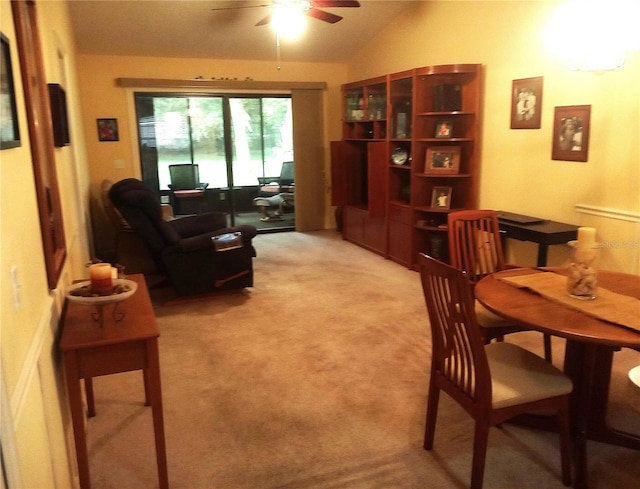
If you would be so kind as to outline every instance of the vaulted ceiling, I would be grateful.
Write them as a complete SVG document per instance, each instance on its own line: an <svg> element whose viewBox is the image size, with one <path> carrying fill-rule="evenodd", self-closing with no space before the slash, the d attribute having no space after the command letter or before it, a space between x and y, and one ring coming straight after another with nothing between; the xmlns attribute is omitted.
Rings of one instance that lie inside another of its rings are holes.
<svg viewBox="0 0 640 489"><path fill-rule="evenodd" d="M276 60L276 37L270 26L254 26L271 11L265 4L272 4L271 0L251 1L238 0L226 1L196 0L70 0L69 7L79 52L87 54L195 58ZM294 41L281 41L280 57L282 61L315 62L344 62L361 47L405 10L411 8L415 2L410 0L391 1L361 0L360 8L324 8L323 10L342 16L343 20L333 25L308 17L307 28L301 39ZM230 6L243 8L219 11L212 9Z"/></svg>

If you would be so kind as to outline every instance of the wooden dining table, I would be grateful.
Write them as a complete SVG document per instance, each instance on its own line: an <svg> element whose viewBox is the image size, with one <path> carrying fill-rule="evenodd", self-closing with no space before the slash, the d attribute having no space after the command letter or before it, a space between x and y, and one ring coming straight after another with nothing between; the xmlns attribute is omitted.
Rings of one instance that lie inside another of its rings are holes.
<svg viewBox="0 0 640 489"><path fill-rule="evenodd" d="M568 270L556 268L522 268L498 272L484 278L476 284L475 293L477 300L489 310L526 328L566 339L564 370L574 383L574 390L571 397L571 416L575 470L574 487L583 489L587 488L587 439L621 446L640 451L640 434L623 432L609 426L607 422L608 397L614 353L622 348L640 349L640 331L631 326L623 326L584 311L578 299L553 300L533 289L509 283L510 277L518 277L514 281L535 273L549 273L566 274ZM598 271L598 290L607 292L593 301L594 305L607 301L610 296L621 296L626 302L627 315L634 323L635 302L627 298L640 299L640 276L612 271ZM549 417L538 416L520 420L540 428L555 429ZM639 299L635 318L640 318L640 303Z"/></svg>

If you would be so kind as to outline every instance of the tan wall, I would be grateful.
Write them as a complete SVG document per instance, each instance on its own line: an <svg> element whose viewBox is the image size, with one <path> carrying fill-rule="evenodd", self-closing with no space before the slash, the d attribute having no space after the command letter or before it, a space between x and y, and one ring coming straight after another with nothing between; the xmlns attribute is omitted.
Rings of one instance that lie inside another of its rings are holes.
<svg viewBox="0 0 640 489"><path fill-rule="evenodd" d="M387 29L347 65L284 64L280 72L269 62L127 58L76 56L65 1L38 1L40 27L48 82L62 82L67 90L72 145L55 151L56 166L60 183L69 256L58 289L48 291L44 266L23 95L9 0L0 0L0 30L11 40L22 146L0 152L0 293L0 395L2 406L3 455L11 462L8 468L10 482L21 476L23 487L58 488L76 487L69 422L55 341L65 285L86 273L83 266L89 255L89 180L94 191L103 178L117 179L135 174L135 142L128 136L132 118L126 90L114 87L115 77L188 78L198 76L250 77L256 80L325 81L330 87L324 95L324 150L326 154L329 141L340 138L340 83L424 65L458 62L483 63L486 67L481 205L598 227L599 238L609 244L600 256L602 267L639 273L637 216L640 212L640 146L637 139L640 132L640 61L636 53L623 70L603 74L573 73L549 59L539 42L540 31L551 11L551 2L428 2ZM589 161L583 164L550 160L550 140L554 105L592 104L592 130ZM533 76L545 76L542 129L538 130L509 130L510 81ZM97 143L95 118L116 116L121 124L121 142ZM21 305L14 308L9 270L15 266L18 272ZM513 257L531 261L531 245L512 246ZM562 248L551 255L557 263L567 258ZM125 169L114 169L115 159L125 161ZM324 222L333 225L329 211ZM584 204L577 213L575 205Z"/></svg>
<svg viewBox="0 0 640 489"><path fill-rule="evenodd" d="M558 2L521 1L505 1L416 2L416 7L395 22L352 59L349 68L349 80L357 80L425 65L457 63L481 63L485 65L484 115L480 203L482 207L508 210L574 224L594 226L598 229L598 237L607 247L603 249L598 260L601 267L640 273L640 144L640 53L634 52L623 69L604 73L573 72L553 59L544 46L542 32ZM551 160L551 137L553 126L554 106L591 105L591 132L588 163ZM544 76L542 127L536 130L510 130L510 93L513 79ZM511 260L526 265L535 265L535 245L528 243L510 242ZM559 264L568 259L568 248L552 247L549 262ZM581 213L575 209L579 203L587 206Z"/></svg>
<svg viewBox="0 0 640 489"><path fill-rule="evenodd" d="M290 81L303 82L325 82L329 88L323 93L323 111L322 118L324 129L322 140L325 144L323 157L327 183L329 179L328 140L340 138L339 113L340 102L339 95L340 85L346 81L346 66L337 64L281 63L281 70L276 70L276 60L263 62L252 61L158 58L80 55L78 64L83 104L83 115L84 127L87 134L88 160L91 174L92 192L97 200L101 180L108 179L114 181L133 176L140 177L140 168L137 147L137 133L133 102L133 91L147 91L146 89L132 89L116 86L116 78L178 79L186 80L201 76L207 79L225 77L243 80L247 77L257 81L284 82ZM120 142L98 142L96 130L96 118L118 118ZM325 201L323 212L326 217L332 215L329 208L328 185L324 185ZM324 217L324 225L329 227L334 225L332 219ZM182 90L176 90L183 93L205 90ZM120 162L121 168L117 168L116 161ZM167 90L152 89L148 91L163 91Z"/></svg>
<svg viewBox="0 0 640 489"><path fill-rule="evenodd" d="M55 487L62 488L73 487L74 462L68 455L73 449L56 341L65 287L75 278L81 278L88 255L86 198L87 178L83 130L79 123L79 99L75 72L74 45L67 14L67 5L63 2L37 2L38 22L43 49L46 83L62 83L67 95L72 145L55 150L55 162L61 197L68 255L58 287L53 291L48 290L38 215L22 81L10 2L2 0L0 4L0 28L10 41L21 141L21 147L3 150L0 155L0 234L1 250L0 257L1 279L0 396L2 400L3 455L9 460L7 470L11 487L43 488ZM15 305L10 273L13 268L17 271L19 303Z"/></svg>

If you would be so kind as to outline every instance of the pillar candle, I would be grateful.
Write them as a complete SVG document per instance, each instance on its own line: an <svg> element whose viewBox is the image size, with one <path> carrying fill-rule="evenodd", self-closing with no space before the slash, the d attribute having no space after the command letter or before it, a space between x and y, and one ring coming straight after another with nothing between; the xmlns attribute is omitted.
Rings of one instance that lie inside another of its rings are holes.
<svg viewBox="0 0 640 489"><path fill-rule="evenodd" d="M596 241L595 242L596 234L596 229L591 227L579 227L578 230L578 247L583 248L590 248L595 247Z"/></svg>
<svg viewBox="0 0 640 489"><path fill-rule="evenodd" d="M97 263L99 264L94 264L89 267L90 278L91 286L90 286L92 294L105 295L111 295L113 291L112 270L111 264L107 263Z"/></svg>

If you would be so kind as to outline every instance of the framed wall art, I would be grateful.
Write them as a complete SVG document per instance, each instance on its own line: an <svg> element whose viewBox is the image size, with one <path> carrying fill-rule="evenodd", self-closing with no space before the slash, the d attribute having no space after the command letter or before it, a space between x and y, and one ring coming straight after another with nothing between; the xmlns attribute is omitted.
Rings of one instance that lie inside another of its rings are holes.
<svg viewBox="0 0 640 489"><path fill-rule="evenodd" d="M450 209L452 193L452 187L434 187L432 194L431 203L431 207L441 209Z"/></svg>
<svg viewBox="0 0 640 489"><path fill-rule="evenodd" d="M555 107L552 149L552 160L576 161L588 162L588 150L590 126L590 105L581 105L579 106L569 106Z"/></svg>
<svg viewBox="0 0 640 489"><path fill-rule="evenodd" d="M454 175L459 173L461 149L460 146L432 146L427 149L426 156L424 173L429 174Z"/></svg>
<svg viewBox="0 0 640 489"><path fill-rule="evenodd" d="M19 60L21 80L30 80L30 83L23 83L24 101L27 108L25 116L30 136L29 140L37 200L41 235L49 289L54 289L58 286L67 255L66 241L63 214L53 142L53 132L50 119L50 111L47 91L45 67L43 60L37 20L37 2L15 1L10 3L15 27L17 49Z"/></svg>
<svg viewBox="0 0 640 489"><path fill-rule="evenodd" d="M1 52L0 79L0 101L2 116L0 120L0 149L7 149L17 147L21 145L17 115L15 93L9 41L5 35L0 33Z"/></svg>
<svg viewBox="0 0 640 489"><path fill-rule="evenodd" d="M102 118L97 120L97 125L98 131L99 141L119 141L119 136L118 132L117 119L113 118Z"/></svg>
<svg viewBox="0 0 640 489"><path fill-rule="evenodd" d="M453 121L450 119L444 119L436 121L435 138L453 138Z"/></svg>
<svg viewBox="0 0 640 489"><path fill-rule="evenodd" d="M70 144L69 126L68 122L66 96L64 89L59 84L51 83L48 86L50 105L50 107L55 147L62 147Z"/></svg>
<svg viewBox="0 0 640 489"><path fill-rule="evenodd" d="M511 118L511 129L539 129L541 126L541 118L543 87L543 77L535 77L531 78L513 80L512 85Z"/></svg>

